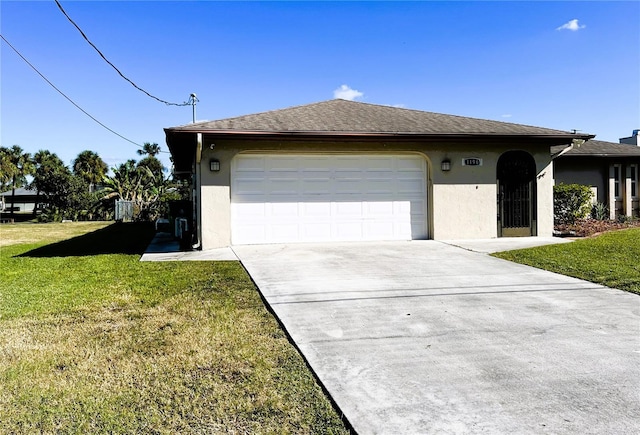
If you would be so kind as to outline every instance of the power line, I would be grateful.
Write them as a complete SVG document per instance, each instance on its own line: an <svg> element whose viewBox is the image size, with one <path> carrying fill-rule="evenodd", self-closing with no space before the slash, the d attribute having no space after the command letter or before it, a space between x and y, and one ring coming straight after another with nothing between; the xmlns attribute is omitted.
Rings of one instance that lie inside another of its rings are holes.
<svg viewBox="0 0 640 435"><path fill-rule="evenodd" d="M68 20L78 30L82 36L91 47L95 49L105 62L111 66L122 78L128 82L137 89L152 98L167 105L176 106L186 106L192 104L191 102L177 103L168 102L153 95L148 92L137 85L131 80L124 75L113 63L108 60L105 56L89 39L82 30L69 16L66 12L61 5L58 0L54 0L60 10Z"/></svg>
<svg viewBox="0 0 640 435"><path fill-rule="evenodd" d="M65 94L58 88L49 80L32 64L0 33L0 38L21 58L25 62L43 79L52 87L72 104L90 118L104 128L112 133L125 140L143 149L143 146L133 141L118 133L101 122L82 108L69 97Z"/></svg>

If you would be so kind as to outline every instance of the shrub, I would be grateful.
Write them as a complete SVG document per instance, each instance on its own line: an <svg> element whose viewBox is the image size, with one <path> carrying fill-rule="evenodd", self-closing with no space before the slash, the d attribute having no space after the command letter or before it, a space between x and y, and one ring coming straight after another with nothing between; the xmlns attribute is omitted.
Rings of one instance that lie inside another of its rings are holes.
<svg viewBox="0 0 640 435"><path fill-rule="evenodd" d="M609 213L608 206L602 202L598 202L593 205L591 212L591 217L594 219L602 221L604 220L608 220L609 218Z"/></svg>
<svg viewBox="0 0 640 435"><path fill-rule="evenodd" d="M619 214L616 220L617 220L617 222L624 224L631 223L637 220L636 218L632 216L628 216L621 214Z"/></svg>
<svg viewBox="0 0 640 435"><path fill-rule="evenodd" d="M554 187L554 218L557 223L574 223L577 219L581 219L587 217L591 210L591 201L593 194L589 186L576 184L566 184L562 183Z"/></svg>

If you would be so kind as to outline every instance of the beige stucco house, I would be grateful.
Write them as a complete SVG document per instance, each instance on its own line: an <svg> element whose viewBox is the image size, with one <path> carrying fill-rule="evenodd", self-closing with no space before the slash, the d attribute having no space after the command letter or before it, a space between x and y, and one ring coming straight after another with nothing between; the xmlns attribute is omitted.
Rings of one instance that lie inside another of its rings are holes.
<svg viewBox="0 0 640 435"><path fill-rule="evenodd" d="M506 236L551 236L553 229L553 173L550 146L566 147L594 136L530 126L405 109L336 99L312 104L221 120L197 123L165 129L167 143L173 158L175 173L192 177L194 241L202 250L238 244L388 240L490 238Z"/></svg>
<svg viewBox="0 0 640 435"><path fill-rule="evenodd" d="M609 212L609 219L615 219L621 216L638 217L640 213L638 184L639 180L640 154L640 146L634 144L631 140L626 143L618 143L594 140L590 140L582 145L562 153L562 147L554 147L551 151L559 155L554 160L555 183L578 184L590 186L594 194L593 201L605 204ZM638 144L636 129L633 137L624 139L632 139Z"/></svg>

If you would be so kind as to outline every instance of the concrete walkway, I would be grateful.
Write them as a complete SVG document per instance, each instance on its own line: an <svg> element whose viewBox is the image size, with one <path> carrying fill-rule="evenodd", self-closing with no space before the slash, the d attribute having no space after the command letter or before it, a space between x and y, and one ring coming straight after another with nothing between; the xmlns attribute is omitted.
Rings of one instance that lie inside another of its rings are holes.
<svg viewBox="0 0 640 435"><path fill-rule="evenodd" d="M638 296L490 257L482 252L495 250L476 241L463 248L436 241L238 246L233 248L269 304L342 412L359 434L637 434L640 422L640 300Z"/></svg>
<svg viewBox="0 0 640 435"><path fill-rule="evenodd" d="M181 251L179 241L169 233L158 232L139 261L237 261L238 259L232 248L228 247L206 250ZM471 251L489 253L553 244L566 243L573 240L553 237L519 237L515 238L476 239L443 241L445 243L460 247Z"/></svg>
<svg viewBox="0 0 640 435"><path fill-rule="evenodd" d="M155 236L143 255L141 257L140 261L237 261L238 259L233 251L229 248L225 248L206 250L180 251L180 242L168 233L159 232Z"/></svg>

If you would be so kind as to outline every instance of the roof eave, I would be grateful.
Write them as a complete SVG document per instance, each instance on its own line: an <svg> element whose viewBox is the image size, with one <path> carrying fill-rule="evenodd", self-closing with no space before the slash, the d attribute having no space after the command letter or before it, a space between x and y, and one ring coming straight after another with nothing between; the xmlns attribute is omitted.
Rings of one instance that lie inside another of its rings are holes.
<svg viewBox="0 0 640 435"><path fill-rule="evenodd" d="M372 139L406 139L413 140L417 139L444 140L501 138L508 139L558 140L563 142L570 142L575 139L590 140L596 135L565 133L541 134L521 133L476 132L468 133L450 133L442 132L434 133L412 132L361 132L339 131L276 131L242 130L207 129L193 128L165 128L166 133L189 133L194 134L199 133L221 137L236 137L271 138L288 137L311 138L324 138L328 137L341 138Z"/></svg>
<svg viewBox="0 0 640 435"><path fill-rule="evenodd" d="M640 154L626 154L604 153L567 153L562 157L573 157L586 158L590 157L605 158L634 158L632 157L640 158Z"/></svg>

